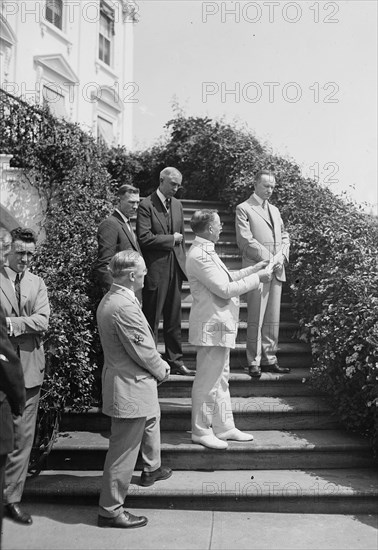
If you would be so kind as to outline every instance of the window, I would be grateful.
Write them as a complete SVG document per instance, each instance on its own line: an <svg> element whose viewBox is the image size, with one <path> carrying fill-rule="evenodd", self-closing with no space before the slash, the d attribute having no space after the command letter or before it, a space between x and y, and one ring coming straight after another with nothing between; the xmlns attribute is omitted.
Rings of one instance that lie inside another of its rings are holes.
<svg viewBox="0 0 378 550"><path fill-rule="evenodd" d="M45 14L47 22L48 21L61 30L62 30L63 16L63 0L46 0L46 12Z"/></svg>
<svg viewBox="0 0 378 550"><path fill-rule="evenodd" d="M97 137L99 141L107 145L112 146L114 139L114 131L112 122L98 115L97 122Z"/></svg>
<svg viewBox="0 0 378 550"><path fill-rule="evenodd" d="M58 118L62 118L67 116L65 105L65 97L62 92L60 88L53 83L51 83L50 86L45 84L44 83L42 92L43 100L43 104L48 106L52 114L54 114Z"/></svg>
<svg viewBox="0 0 378 550"><path fill-rule="evenodd" d="M114 32L114 13L112 9L107 6L104 2L101 2L100 9L100 18L99 41L99 59L105 63L110 66L111 64L112 45Z"/></svg>

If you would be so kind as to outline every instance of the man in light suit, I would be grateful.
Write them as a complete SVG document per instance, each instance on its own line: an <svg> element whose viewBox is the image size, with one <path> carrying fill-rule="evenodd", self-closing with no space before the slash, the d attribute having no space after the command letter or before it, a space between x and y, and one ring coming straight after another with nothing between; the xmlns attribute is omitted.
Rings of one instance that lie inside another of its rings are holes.
<svg viewBox="0 0 378 550"><path fill-rule="evenodd" d="M147 524L147 518L143 516L135 516L124 510L124 503L140 449L144 466L141 478L141 485L148 486L159 480L167 479L172 473L171 468L161 467L160 446L160 409L158 401L157 384L166 381L170 371L169 366L161 357L156 348L153 334L142 311L135 293L142 288L146 271L144 260L138 252L122 251L115 255L109 265L113 281L110 291L104 296L97 310L97 321L105 359L102 378L103 413L111 417L111 434L105 462L99 505L98 526L103 527L126 528L142 527Z"/></svg>
<svg viewBox="0 0 378 550"><path fill-rule="evenodd" d="M259 286L260 281L268 281L272 275L262 268L268 263L264 262L230 273L215 251L214 244L218 241L222 226L219 216L215 210L199 210L194 213L191 220L191 227L196 237L187 255L186 268L193 300L189 320L189 342L197 347L197 360L196 373L192 389L192 441L211 448L224 449L228 447L227 440L248 441L253 439L253 435L242 432L235 427L232 410L228 382L230 369L229 364L230 348L234 348L239 318L239 296Z"/></svg>
<svg viewBox="0 0 378 550"><path fill-rule="evenodd" d="M0 272L0 303L6 317L7 331L14 348L21 361L24 376L26 392L26 405L23 415L14 419L15 449L8 456L5 473L5 486L4 497L6 504L5 513L16 522L29 525L33 522L31 516L20 508L20 503L27 474L29 459L34 437L40 392L44 376L45 360L42 338L48 327L50 311L46 286L41 278L31 273L28 268L36 250L36 237L33 230L19 227L11 232L12 236L12 247L8 258L9 266L3 268Z"/></svg>
<svg viewBox="0 0 378 550"><path fill-rule="evenodd" d="M159 188L140 203L137 215L137 234L139 242L148 270L143 291L143 311L154 332L156 343L158 339L158 327L161 316L163 316L163 330L165 346L165 359L170 364L172 374L191 375L196 374L184 366L181 339L181 295L182 281L186 280L185 267L185 247L183 209L180 201L174 197L182 182L182 175L176 168L168 167L160 172Z"/></svg>
<svg viewBox="0 0 378 550"><path fill-rule="evenodd" d="M256 177L254 193L247 200L236 207L236 233L238 246L242 255L243 266L252 266L263 260L267 260L274 276L271 280L262 284L257 288L247 294L248 313L247 344L247 360L251 377L261 377L261 370L277 373L288 373L291 369L278 366L276 354L278 342L282 283L286 280L284 263L288 261L290 241L278 209L268 202L275 187L275 176L269 171L263 170Z"/></svg>
<svg viewBox="0 0 378 550"><path fill-rule="evenodd" d="M140 251L136 236L130 223L131 218L135 216L140 200L138 189L128 184L124 184L117 190L118 199L118 203L113 213L99 224L97 235L98 245L98 251L97 260L95 266L95 277L105 292L108 291L112 283L111 274L107 268L112 257L118 252L123 250Z"/></svg>
<svg viewBox="0 0 378 550"><path fill-rule="evenodd" d="M0 548L1 546L1 540L3 516L3 492L5 468L8 453L12 452L14 447L13 414L16 418L22 415L25 405L25 383L21 363L8 337L7 332L5 316L0 306ZM4 228L0 227L0 269L4 267L7 263L7 258L11 248L11 235Z"/></svg>

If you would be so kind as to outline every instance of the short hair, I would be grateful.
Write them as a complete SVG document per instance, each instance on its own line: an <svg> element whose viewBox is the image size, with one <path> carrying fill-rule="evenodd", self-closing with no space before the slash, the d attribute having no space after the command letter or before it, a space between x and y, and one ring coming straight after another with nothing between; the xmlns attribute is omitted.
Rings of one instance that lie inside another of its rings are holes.
<svg viewBox="0 0 378 550"><path fill-rule="evenodd" d="M198 210L194 212L191 218L190 223L191 228L194 233L198 234L202 233L207 230L209 226L214 220L215 216L218 212L217 210L204 209L202 210Z"/></svg>
<svg viewBox="0 0 378 550"><path fill-rule="evenodd" d="M108 269L113 277L115 279L119 277L126 271L134 269L138 264L142 257L140 253L134 250L125 250L121 251L114 255L109 264Z"/></svg>
<svg viewBox="0 0 378 550"><path fill-rule="evenodd" d="M124 184L120 186L117 191L117 195L120 199L121 198L126 194L138 194L140 193L139 189L130 184Z"/></svg>
<svg viewBox="0 0 378 550"><path fill-rule="evenodd" d="M267 176L276 178L275 177L275 173L271 170L265 169L261 169L256 175L255 179L255 183L259 182L262 176L266 175Z"/></svg>
<svg viewBox="0 0 378 550"><path fill-rule="evenodd" d="M11 236L10 232L3 227L0 227L0 243L2 244L5 242L3 241L9 240L10 243L11 241Z"/></svg>
<svg viewBox="0 0 378 550"><path fill-rule="evenodd" d="M180 176L182 179L182 175L181 173L177 168L171 167L165 167L160 173L159 181L161 181L165 176L176 175Z"/></svg>
<svg viewBox="0 0 378 550"><path fill-rule="evenodd" d="M17 227L11 231L12 241L13 243L17 240L19 240L26 243L32 243L36 244L37 240L36 234L35 233L32 229L28 228Z"/></svg>

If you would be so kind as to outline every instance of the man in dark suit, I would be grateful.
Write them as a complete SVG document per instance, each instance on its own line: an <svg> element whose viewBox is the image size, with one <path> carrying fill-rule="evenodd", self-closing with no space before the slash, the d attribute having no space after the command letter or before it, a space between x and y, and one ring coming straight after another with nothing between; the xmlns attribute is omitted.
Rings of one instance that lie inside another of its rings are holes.
<svg viewBox="0 0 378 550"><path fill-rule="evenodd" d="M117 252L130 249L140 253L140 248L133 230L130 223L130 219L135 215L140 200L139 195L139 189L128 184L124 184L117 190L118 200L117 206L112 214L99 225L97 236L98 244L98 255L95 267L95 277L105 291L108 291L112 283L112 278L110 273L107 268L111 259Z"/></svg>
<svg viewBox="0 0 378 550"><path fill-rule="evenodd" d="M168 167L161 171L159 188L140 203L137 214L137 236L148 271L143 290L143 311L154 332L156 343L158 339L158 327L161 316L163 316L163 330L165 345L165 359L170 364L172 374L195 375L194 371L187 369L183 363L183 357L181 341L181 289L183 280L186 280L185 267L185 246L183 209L180 201L173 197L181 186L182 175L176 168Z"/></svg>
<svg viewBox="0 0 378 550"><path fill-rule="evenodd" d="M158 399L157 385L168 379L170 368L157 351L153 334L141 309L136 292L142 288L146 271L145 263L141 255L131 251L121 251L111 260L109 268L114 280L110 290L103 298L97 310L97 321L105 359L102 379L103 413L111 417L111 434L105 462L99 505L98 526L103 527L126 528L142 527L148 522L145 516L135 516L125 510L124 503L140 449L143 466L140 484L144 486L151 486L156 481L167 479L172 475L171 468L161 466L160 437L160 409Z"/></svg>
<svg viewBox="0 0 378 550"><path fill-rule="evenodd" d="M45 360L42 338L48 327L50 311L46 286L41 278L31 273L28 269L36 248L36 237L33 230L19 227L11 232L12 236L12 246L8 259L9 267L4 267L0 272L0 304L5 314L8 334L15 350L20 358L24 375L26 392L26 405L22 417L14 418L15 449L8 456L5 472L5 485L4 496L6 504L5 512L16 522L24 524L32 524L32 517L27 513L22 511L20 504L27 473L31 449L33 444L40 392L44 376Z"/></svg>
<svg viewBox="0 0 378 550"><path fill-rule="evenodd" d="M21 363L10 342L7 333L5 316L0 306L0 495L0 548L1 546L1 540L3 513L3 491L5 466L8 453L12 452L14 448L13 419L12 413L17 417L22 415L25 405L25 389L24 378ZM11 246L11 235L4 228L0 228L0 269L6 265Z"/></svg>

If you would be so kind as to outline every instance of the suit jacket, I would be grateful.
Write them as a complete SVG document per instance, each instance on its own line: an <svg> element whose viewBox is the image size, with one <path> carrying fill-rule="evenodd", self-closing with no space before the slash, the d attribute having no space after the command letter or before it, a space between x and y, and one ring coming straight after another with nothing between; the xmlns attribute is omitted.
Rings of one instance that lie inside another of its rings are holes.
<svg viewBox="0 0 378 550"><path fill-rule="evenodd" d="M103 298L97 310L97 322L104 355L104 364L102 376L103 413L111 417L124 418L134 418L154 416L160 416L157 389L157 382L164 379L168 365L161 357L157 350L152 332L137 300L133 298L127 290L117 285L112 285L111 289Z"/></svg>
<svg viewBox="0 0 378 550"><path fill-rule="evenodd" d="M3 268L0 272L0 303L6 317L10 317L13 329L13 334L10 338L14 348L19 354L23 370L26 389L41 385L44 377L45 359L42 338L48 327L50 312L46 285L40 277L26 271L21 281L20 287L21 293L21 310L19 310L14 290L6 272Z"/></svg>
<svg viewBox="0 0 378 550"><path fill-rule="evenodd" d="M253 265L262 260L272 260L273 256L281 251L288 262L289 259L289 251L290 243L289 236L285 229L279 210L273 204L268 204L268 212L266 212L252 194L247 200L236 207L236 231L237 243L242 255L243 266ZM286 280L284 265L280 270L274 272L275 277L282 282Z"/></svg>
<svg viewBox="0 0 378 550"><path fill-rule="evenodd" d="M239 318L239 296L259 286L259 278L257 274L252 274L252 268L248 267L239 271L229 272L227 268L214 250L213 243L196 237L188 253L186 267L191 293L193 297L189 320L189 343L198 346L220 346L234 348Z"/></svg>
<svg viewBox="0 0 378 550"><path fill-rule="evenodd" d="M25 389L24 378L21 364L8 338L5 317L5 315L0 307L0 454L3 455L13 451L13 418L12 413L17 416L21 415L24 409L25 403Z"/></svg>
<svg viewBox="0 0 378 550"><path fill-rule="evenodd" d="M145 280L145 287L150 290L157 288L160 279L168 273L169 265L168 259L170 254L174 254L183 280L186 280L185 265L185 237L180 245L174 245L173 233L178 232L184 235L184 228L183 209L180 201L172 197L170 210L172 227L170 231L168 226L165 207L162 204L156 192L141 201L138 208L136 229L139 243L148 271Z"/></svg>
<svg viewBox="0 0 378 550"><path fill-rule="evenodd" d="M118 212L114 211L111 215L100 223L97 234L98 246L98 255L95 267L95 276L98 282L104 287L109 289L112 283L112 277L107 268L113 256L117 253L124 250L134 250L140 253L141 252L135 235L133 235Z"/></svg>

